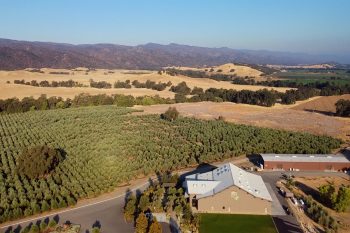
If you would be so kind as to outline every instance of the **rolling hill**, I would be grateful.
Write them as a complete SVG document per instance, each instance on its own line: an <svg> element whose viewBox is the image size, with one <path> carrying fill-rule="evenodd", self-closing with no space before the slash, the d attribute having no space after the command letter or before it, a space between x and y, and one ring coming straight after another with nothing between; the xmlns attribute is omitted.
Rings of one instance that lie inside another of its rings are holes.
<svg viewBox="0 0 350 233"><path fill-rule="evenodd" d="M20 41L5 39L0 39L0 70L9 70L22 69L30 67L35 68L67 68L84 67L97 68L120 69L157 69L167 66L189 66L193 67L206 65L210 66L233 62L253 64L271 64L288 65L305 64L325 62L328 59L305 54L279 52L230 49L225 47L221 48L210 48L184 45L174 44L163 45L151 43L143 45L133 46L128 46L112 44L86 44L76 45L60 43Z"/></svg>

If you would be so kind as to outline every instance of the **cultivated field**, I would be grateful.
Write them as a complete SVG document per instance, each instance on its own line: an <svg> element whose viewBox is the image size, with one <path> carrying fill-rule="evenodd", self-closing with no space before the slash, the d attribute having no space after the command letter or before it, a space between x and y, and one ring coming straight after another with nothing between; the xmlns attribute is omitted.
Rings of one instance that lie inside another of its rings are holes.
<svg viewBox="0 0 350 233"><path fill-rule="evenodd" d="M291 109L285 105L277 105L269 108L265 107L225 102L224 103L202 102L200 103L190 103L174 104L174 105L182 115L203 119L214 119L223 116L226 121L250 125L288 130L295 131L308 132L321 135L328 135L344 139L350 139L348 135L350 131L350 119L328 116L310 112ZM136 106L135 109L144 110L144 112L135 114L158 114L164 112L170 105L155 105L153 106Z"/></svg>
<svg viewBox="0 0 350 233"><path fill-rule="evenodd" d="M298 105L294 107L292 109L318 112L328 114L334 114L336 111L335 103L339 100L342 99L350 100L350 94L345 94L347 95L335 96L324 96Z"/></svg>
<svg viewBox="0 0 350 233"><path fill-rule="evenodd" d="M160 75L155 71L149 71L111 70L104 70L86 71L86 69L80 68L78 70L52 69L41 69L45 73L31 72L25 70L11 71L0 71L0 99L16 97L21 98L28 96L38 97L42 94L47 94L48 97L53 96L59 96L65 98L72 98L76 95L81 93L98 94L121 94L137 96L149 95L150 96L158 95L165 98L169 97L173 98L175 94L167 89L163 91L159 91L142 88L121 89L123 88L100 89L85 87L66 88L38 87L27 86L25 85L13 84L14 80L20 80L24 79L26 81L37 80L38 82L46 80L50 82L53 81L66 81L71 79L87 86L89 86L89 80L92 79L95 81L105 81L112 84L117 81L133 80L137 80L141 82L145 82L149 80L157 82L166 82L171 81L173 85L185 81L190 88L197 86L206 89L213 87L214 88L218 88L242 90L259 90L264 88L273 89L283 92L291 88L275 88L259 86L243 85L236 85L226 81L217 81L205 78L191 78L184 76L172 76L164 74ZM69 74L50 74L50 72L69 72ZM11 84L6 84L7 80L11 82Z"/></svg>
<svg viewBox="0 0 350 233"><path fill-rule="evenodd" d="M249 126L232 124L221 121L203 121L191 118L180 118L172 122L160 119L160 115L151 115L137 116L128 114L135 110L124 108L119 108L115 106L98 106L28 112L11 114L0 114L0 149L1 172L0 177L0 210L4 210L0 216L0 222L22 217L73 204L78 199L93 197L112 190L116 187L140 176L179 169L200 163L218 161L228 158L246 154L271 152L272 153L327 153L340 146L339 140L328 137L266 129ZM36 179L31 179L19 173L16 164L17 158L25 148L45 144L53 148L59 148L66 153L64 160L59 163L52 174Z"/></svg>

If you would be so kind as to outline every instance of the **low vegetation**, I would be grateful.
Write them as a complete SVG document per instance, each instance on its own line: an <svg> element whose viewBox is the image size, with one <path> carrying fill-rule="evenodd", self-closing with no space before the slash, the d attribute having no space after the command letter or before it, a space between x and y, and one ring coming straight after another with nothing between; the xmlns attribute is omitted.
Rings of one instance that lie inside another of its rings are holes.
<svg viewBox="0 0 350 233"><path fill-rule="evenodd" d="M313 135L305 133L297 133L250 126L232 124L221 121L205 121L180 117L172 122L160 119L159 115L134 116L129 114L134 110L112 106L93 107L73 108L10 114L0 114L0 149L0 188L0 222L4 222L9 220L75 204L77 199L93 197L105 192L113 190L116 186L121 185L138 176L173 170L205 162L212 162L244 154L259 153L328 153L333 149L339 147L341 142L330 137ZM46 145L51 148L62 148L66 154L65 159L56 166L54 170L47 175L32 179L18 172L17 160L25 148Z"/></svg>

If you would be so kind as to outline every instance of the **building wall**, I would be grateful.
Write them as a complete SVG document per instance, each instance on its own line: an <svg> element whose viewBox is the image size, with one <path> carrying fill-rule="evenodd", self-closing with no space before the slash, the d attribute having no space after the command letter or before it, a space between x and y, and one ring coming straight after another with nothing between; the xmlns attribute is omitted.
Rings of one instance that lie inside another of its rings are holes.
<svg viewBox="0 0 350 233"><path fill-rule="evenodd" d="M317 170L321 171L328 170L336 170L334 171L342 170L350 168L350 163L346 163L322 162L287 162L269 161L265 162L264 160L264 169L277 169L290 170L294 169L305 170Z"/></svg>
<svg viewBox="0 0 350 233"><path fill-rule="evenodd" d="M207 197L198 199L198 212L217 213L245 214L253 214L262 215L271 214L271 202L260 198L258 198L235 186L229 188L212 196Z"/></svg>

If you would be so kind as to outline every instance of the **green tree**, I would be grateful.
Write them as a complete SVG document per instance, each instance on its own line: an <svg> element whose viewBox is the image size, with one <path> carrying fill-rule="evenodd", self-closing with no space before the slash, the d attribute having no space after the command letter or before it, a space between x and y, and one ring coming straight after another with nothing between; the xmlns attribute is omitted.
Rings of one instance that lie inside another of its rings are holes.
<svg viewBox="0 0 350 233"><path fill-rule="evenodd" d="M350 115L350 100L347 100L341 99L337 101L335 105L336 107L336 115L345 117L349 117Z"/></svg>
<svg viewBox="0 0 350 233"><path fill-rule="evenodd" d="M154 218L149 228L149 229L148 233L162 233L162 228L159 222L158 222L156 218Z"/></svg>
<svg viewBox="0 0 350 233"><path fill-rule="evenodd" d="M187 99L185 95L183 94L176 93L175 96L175 102L178 103L183 103L187 102Z"/></svg>
<svg viewBox="0 0 350 233"><path fill-rule="evenodd" d="M334 205L334 209L339 212L344 212L349 208L350 204L350 189L349 187L341 186L339 189L336 199L336 203Z"/></svg>
<svg viewBox="0 0 350 233"><path fill-rule="evenodd" d="M173 121L177 119L179 115L179 113L175 107L169 107L167 111L165 113L161 114L161 118L169 121Z"/></svg>
<svg viewBox="0 0 350 233"><path fill-rule="evenodd" d="M91 231L91 233L100 233L101 232L100 228L97 227L93 227Z"/></svg>
<svg viewBox="0 0 350 233"><path fill-rule="evenodd" d="M57 224L58 223L54 220L56 219L51 219L48 224L49 229L50 228L54 228Z"/></svg>
<svg viewBox="0 0 350 233"><path fill-rule="evenodd" d="M21 233L29 233L30 232L30 228L31 227L27 226L23 228L22 228L20 232Z"/></svg>
<svg viewBox="0 0 350 233"><path fill-rule="evenodd" d="M150 203L149 202L149 196L144 194L140 197L139 204L139 209L142 211L146 211L149 207Z"/></svg>
<svg viewBox="0 0 350 233"><path fill-rule="evenodd" d="M50 210L50 206L46 200L43 200L41 206L41 211L44 212Z"/></svg>
<svg viewBox="0 0 350 233"><path fill-rule="evenodd" d="M60 150L51 148L45 145L43 146L37 146L30 148L25 149L19 156L17 160L17 169L19 173L27 176L30 178L37 178L41 176L45 175L52 171L63 159L62 153Z"/></svg>
<svg viewBox="0 0 350 233"><path fill-rule="evenodd" d="M41 221L40 224L40 231L42 232L46 230L48 226L45 221Z"/></svg>
<svg viewBox="0 0 350 233"><path fill-rule="evenodd" d="M56 108L60 109L64 109L66 106L65 107L65 102L64 101L60 101L56 104Z"/></svg>
<svg viewBox="0 0 350 233"><path fill-rule="evenodd" d="M136 233L145 233L147 232L148 224L148 220L145 215L144 213L140 213L136 220Z"/></svg>
<svg viewBox="0 0 350 233"><path fill-rule="evenodd" d="M31 228L30 229L30 233L39 233L40 231L39 226L35 224L32 224Z"/></svg>
<svg viewBox="0 0 350 233"><path fill-rule="evenodd" d="M134 217L135 211L136 213L136 199L134 195L131 195L127 201L127 202L124 209L124 216L127 221L132 221Z"/></svg>
<svg viewBox="0 0 350 233"><path fill-rule="evenodd" d="M336 200L336 192L334 184L326 184L328 185L323 185L318 188L319 194L322 202L327 205L331 207L333 206Z"/></svg>

